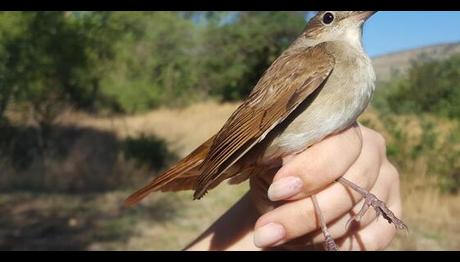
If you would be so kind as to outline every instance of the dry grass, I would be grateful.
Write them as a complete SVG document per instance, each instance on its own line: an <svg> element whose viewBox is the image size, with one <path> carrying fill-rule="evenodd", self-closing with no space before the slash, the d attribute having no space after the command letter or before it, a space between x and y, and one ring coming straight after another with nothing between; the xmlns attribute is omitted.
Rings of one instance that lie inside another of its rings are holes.
<svg viewBox="0 0 460 262"><path fill-rule="evenodd" d="M442 194L436 189L429 185L434 183L433 178L421 173L419 176L412 174L402 178L402 186L401 186L403 205L403 214L405 221L409 226L410 231L408 235L400 233L390 246L389 250L460 250L460 223L459 219L460 209L460 195L450 195Z"/></svg>
<svg viewBox="0 0 460 262"><path fill-rule="evenodd" d="M166 193L154 194L137 207L127 211L121 210L120 205L130 192L115 191L106 193L74 195L57 194L17 193L0 194L0 212L11 215L0 220L0 249L28 250L35 249L109 250L180 250L195 238L220 216L248 190L247 183L236 186L223 185L209 193L207 197L199 201L192 201L192 192ZM213 101L182 109L162 109L141 115L122 117L95 117L82 113L68 112L60 116L59 124L63 126L72 126L110 133L120 139L128 137L137 137L141 134L151 134L166 141L170 150L180 156L184 156L219 129L219 128L239 104L227 104L219 105ZM24 121L17 117L15 121ZM30 232L31 227L37 228ZM48 234L50 230L56 232Z"/></svg>
<svg viewBox="0 0 460 262"><path fill-rule="evenodd" d="M202 201L191 201L191 192L154 194L138 207L128 211L120 209L120 203L129 192L118 191L81 196L56 194L47 194L37 195L28 193L0 194L0 212L9 215L0 220L0 249L71 249L96 250L179 250L196 237L231 206L248 188L247 183L234 187L223 185L210 192ZM141 134L152 134L167 141L169 148L180 156L184 156L207 138L217 131L238 105L237 103L220 105L214 102L207 102L184 109L162 109L140 115L121 117L94 117L79 113L67 113L61 116L60 123L91 128L112 133L120 138L135 137ZM445 250L460 249L460 223L458 217L460 210L460 195L444 195L433 189L433 178L426 174L426 164L420 165L414 162L413 169L402 174L402 188L404 217L410 228L409 236L399 233L389 250ZM375 129L385 132L385 127L379 120L376 114L370 108L363 117L363 122L370 121Z"/></svg>
<svg viewBox="0 0 460 262"><path fill-rule="evenodd" d="M171 150L182 156L191 151L197 146L218 131L225 121L237 107L239 103L232 103L218 104L212 101L202 103L193 105L184 109L160 109L148 113L131 116L121 117L101 117L97 118L81 113L69 113L62 115L59 121L64 124L70 124L87 127L113 132L120 138L124 138L128 136L137 136L140 134L154 134L160 138L168 142Z"/></svg>

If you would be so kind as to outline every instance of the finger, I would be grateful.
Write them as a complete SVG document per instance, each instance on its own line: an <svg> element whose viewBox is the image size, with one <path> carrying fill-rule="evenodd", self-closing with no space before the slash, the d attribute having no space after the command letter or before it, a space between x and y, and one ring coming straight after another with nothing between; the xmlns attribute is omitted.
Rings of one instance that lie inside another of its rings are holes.
<svg viewBox="0 0 460 262"><path fill-rule="evenodd" d="M306 162L298 162L297 158L288 164L298 169L296 176L291 175L277 180L271 185L268 191L268 196L271 201L282 200L294 200L304 198L311 195L314 192L324 187L326 183L330 183L337 178L341 176L346 172L352 172L356 175L354 182L359 185L365 188L369 188L375 182L383 158L381 146L385 146L379 140L378 132L370 132L370 129L365 129L360 136L363 141L361 152L356 160L348 170L343 170L337 169L333 171L327 168L324 174L319 169L321 165L316 165L317 171L312 172L310 167L312 163ZM351 159L346 159L347 155L342 153L342 156L334 157L330 157L344 163ZM332 175L333 172L343 172L337 175ZM333 166L337 163L329 163L329 166ZM344 146L339 144L336 147ZM300 170L304 167L304 171Z"/></svg>
<svg viewBox="0 0 460 262"><path fill-rule="evenodd" d="M389 245L394 237L396 230L394 225L390 224L384 219L379 219L378 221L374 221L363 229L358 232L347 237L343 237L337 240L338 244L341 248L341 250L379 250L383 249ZM400 194L400 184L399 173L391 163L386 160L381 169L381 176L390 181L390 189L388 192L388 196L387 205L397 217L401 218L402 212L402 206Z"/></svg>
<svg viewBox="0 0 460 262"><path fill-rule="evenodd" d="M388 246L391 242L396 234L396 230L394 226L390 224L384 219L375 220L366 227L360 231L353 234L337 240L336 242L340 250L382 250ZM395 211L399 209L396 205L390 205L389 208Z"/></svg>
<svg viewBox="0 0 460 262"><path fill-rule="evenodd" d="M351 217L358 213L365 201L361 200L352 210L339 218L330 222L327 226L328 230L334 240L353 233L366 226L376 219L375 212L369 210L363 217L358 226L352 223L347 229L346 224ZM318 228L312 232L292 240L288 240L283 246L294 250L302 249L302 247L314 245L321 246L320 244L324 243L325 239L323 232Z"/></svg>
<svg viewBox="0 0 460 262"><path fill-rule="evenodd" d="M260 217L256 224L256 236L258 236L257 232L266 230L263 226L267 224L277 225L279 230L283 230L283 235L276 235L280 238L275 241L264 240L258 239L258 242L266 245L281 244L314 231L317 233L314 237L318 241L324 240L323 236L317 232L319 228L316 220L315 211L310 198L299 200L286 203ZM334 219L337 225L331 225L331 231L336 239L345 233L345 225L350 217L348 213L362 197L359 193L358 193L337 183L319 193L317 196L320 208L326 223L330 224ZM371 179L371 183L364 185L360 182L356 182L356 184L368 190L373 187L372 192L383 201L387 200L390 187L395 180L398 181L398 172L387 161L382 167L381 177L369 172L368 176L375 177ZM360 169L353 165L345 175L346 178L354 182L364 175L357 171ZM353 212L359 212L362 204L355 208ZM374 210L370 209L369 212L375 216ZM266 238L264 234L260 237Z"/></svg>
<svg viewBox="0 0 460 262"><path fill-rule="evenodd" d="M337 135L331 136L318 143L287 161L283 165L273 178L273 184L269 187L268 194L270 200L275 201L291 198L298 199L309 195L314 191L325 187L333 181L344 174L359 157L362 147L361 133L358 126L354 126Z"/></svg>
<svg viewBox="0 0 460 262"><path fill-rule="evenodd" d="M387 159L381 169L386 171L382 173L388 176L388 180L389 179L392 181L389 193L389 197L388 201L390 204L391 202L394 207L395 208L390 210L400 219L402 219L402 204L400 190L400 178L399 173L393 165L392 165Z"/></svg>
<svg viewBox="0 0 460 262"><path fill-rule="evenodd" d="M382 158L386 158L386 142L384 136L374 130L361 125L362 124L358 124L362 133L364 134L368 137L372 139L379 149L382 156Z"/></svg>
<svg viewBox="0 0 460 262"><path fill-rule="evenodd" d="M396 208L396 210L391 210L396 214L401 214L401 204L399 192L399 184L398 173L390 164L382 166L380 174L374 186L370 191L374 194L381 200L385 202L388 207L392 206ZM342 217L331 222L328 226L328 228L333 238L336 239L343 237L347 234L350 234L367 226L377 218L375 210L371 207L365 214L360 221L353 224L347 230L346 224L353 215L357 214L364 204L364 199L362 199L352 210ZM324 242L324 237L320 229L308 235L313 243Z"/></svg>
<svg viewBox="0 0 460 262"><path fill-rule="evenodd" d="M344 215L332 221L328 225L328 230L334 240L345 236L364 228L376 219L376 214L373 208L370 208L365 214L359 222L352 223L348 228L346 226L349 219L360 211L364 203L364 199L362 199L351 210ZM386 173L395 171L392 169L382 168L377 180L373 187L370 191L374 194L381 200L389 205L396 206L398 203L398 198L396 197L395 190L400 186L394 180L394 176ZM318 229L313 232L292 241L288 245L306 245L307 243L314 244L321 243L325 241L324 235L320 229Z"/></svg>
<svg viewBox="0 0 460 262"><path fill-rule="evenodd" d="M268 212L259 218L255 226L255 244L260 247L272 246L281 244L311 232L319 228L311 198L306 198L286 203ZM338 183L334 183L324 190L317 194L317 198L322 212L327 223L345 214L362 198L360 194L351 191ZM346 175L352 182L356 175L351 173Z"/></svg>

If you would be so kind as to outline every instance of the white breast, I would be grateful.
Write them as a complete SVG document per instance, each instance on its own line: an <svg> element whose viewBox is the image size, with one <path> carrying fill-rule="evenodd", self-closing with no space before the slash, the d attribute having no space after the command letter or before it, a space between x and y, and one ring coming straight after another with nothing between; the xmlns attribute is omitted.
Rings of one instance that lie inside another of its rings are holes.
<svg viewBox="0 0 460 262"><path fill-rule="evenodd" d="M321 140L328 135L342 130L351 125L366 108L372 96L374 89L375 74L370 60L366 55L363 59L354 59L352 64L354 68L352 75L343 73L344 68L351 64L338 62L327 82L313 102L271 141L263 157L263 161L270 161L288 154L296 153L304 150L313 144Z"/></svg>

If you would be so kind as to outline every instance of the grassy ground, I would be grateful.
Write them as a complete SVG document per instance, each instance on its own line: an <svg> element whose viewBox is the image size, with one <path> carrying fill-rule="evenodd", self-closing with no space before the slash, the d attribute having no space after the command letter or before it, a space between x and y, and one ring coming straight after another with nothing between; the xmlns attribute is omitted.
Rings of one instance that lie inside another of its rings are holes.
<svg viewBox="0 0 460 262"><path fill-rule="evenodd" d="M131 192L119 190L102 193L71 194L18 192L0 193L0 246L1 250L123 250L179 250L195 238L247 191L247 183L236 187L224 185L212 191L201 201L191 201L191 192L154 194L137 207L125 210L120 207L122 200ZM215 133L238 104L229 104L219 105L210 102L197 105L181 110L162 109L141 115L117 118L96 118L78 113L68 113L61 116L60 123L64 125L72 125L111 133L121 139L137 136L141 134L154 134L165 141L169 149L180 157L185 155L206 138ZM388 250L453 250L460 249L460 223L458 217L460 213L460 195L444 195L430 187L430 177L423 175L411 174L402 174L402 186L404 218L410 229L409 235L400 232ZM363 118L372 120L376 115L368 111Z"/></svg>
<svg viewBox="0 0 460 262"><path fill-rule="evenodd" d="M169 194L159 194L154 196L135 208L124 209L119 206L129 192L117 191L104 193L80 195L16 193L8 194L0 194L0 211L3 215L0 219L0 250L178 250L184 247L203 231L239 197L245 190L244 185L232 189L228 187L201 201L192 201L190 193Z"/></svg>

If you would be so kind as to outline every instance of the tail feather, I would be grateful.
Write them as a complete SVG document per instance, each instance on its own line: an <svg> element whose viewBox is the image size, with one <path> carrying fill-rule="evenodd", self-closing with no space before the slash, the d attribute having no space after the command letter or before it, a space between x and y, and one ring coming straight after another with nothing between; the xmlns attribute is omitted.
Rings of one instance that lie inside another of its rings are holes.
<svg viewBox="0 0 460 262"><path fill-rule="evenodd" d="M175 191L193 189L194 182L200 173L199 169L200 165L206 157L208 153L214 137L213 136L186 157L160 175L155 178L148 184L131 195L125 200L124 205L126 207L132 206L140 201L152 192L161 190L162 191Z"/></svg>

